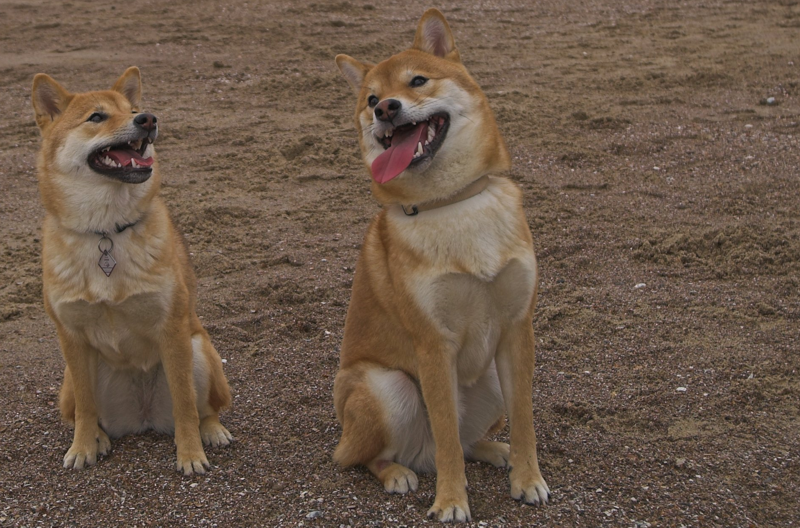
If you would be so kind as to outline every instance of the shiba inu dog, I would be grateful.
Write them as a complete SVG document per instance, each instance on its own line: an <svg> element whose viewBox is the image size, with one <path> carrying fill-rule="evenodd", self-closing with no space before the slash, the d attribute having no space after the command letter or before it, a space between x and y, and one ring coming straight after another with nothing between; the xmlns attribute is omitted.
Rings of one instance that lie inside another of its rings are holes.
<svg viewBox="0 0 800 528"><path fill-rule="evenodd" d="M45 73L34 76L32 98L35 118L43 139L38 161L39 188L46 213L43 226L43 288L45 309L55 323L66 366L59 402L63 418L74 423L74 440L64 459L64 467L79 469L92 464L110 450L110 438L151 429L174 435L177 448L177 468L185 474L204 473L209 466L202 444L227 445L233 437L219 421L218 412L230 404L230 393L219 356L195 313L195 278L183 240L171 222L165 205L158 195L161 181L153 145L158 133L157 117L140 111L142 88L139 69L132 66L118 79L111 90L72 94Z"/></svg>
<svg viewBox="0 0 800 528"><path fill-rule="evenodd" d="M373 66L341 54L336 57L337 66L357 94L355 121L364 160L372 175L372 192L385 207L369 227L357 266L334 389L335 407L343 432L333 458L342 465L365 464L389 492L405 493L418 487L417 471L437 471L436 499L427 514L442 521L470 521L464 458L510 467L511 497L531 504L546 503L550 492L538 466L531 393L534 368L533 314L537 292L537 267L530 231L523 212L521 191L509 180L488 175L510 168L510 157L484 94L462 64L447 22L440 12L430 8L420 20L412 48ZM486 440L486 436L503 426L506 412L510 422L510 445Z"/></svg>

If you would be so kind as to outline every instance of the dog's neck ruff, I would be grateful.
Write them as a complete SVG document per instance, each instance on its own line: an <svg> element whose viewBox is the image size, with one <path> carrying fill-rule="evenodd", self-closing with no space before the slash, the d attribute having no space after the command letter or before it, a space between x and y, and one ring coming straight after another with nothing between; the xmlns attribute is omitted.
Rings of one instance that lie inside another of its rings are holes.
<svg viewBox="0 0 800 528"><path fill-rule="evenodd" d="M484 175L467 186L457 193L448 198L435 200L421 204L401 205L404 214L408 216L415 216L422 212L440 208L467 200L481 193L489 185L489 179L488 175Z"/></svg>

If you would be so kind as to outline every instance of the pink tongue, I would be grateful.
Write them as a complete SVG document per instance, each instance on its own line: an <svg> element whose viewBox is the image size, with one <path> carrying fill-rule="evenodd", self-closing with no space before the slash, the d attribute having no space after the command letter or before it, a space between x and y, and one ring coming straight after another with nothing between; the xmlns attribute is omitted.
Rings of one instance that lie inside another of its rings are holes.
<svg viewBox="0 0 800 528"><path fill-rule="evenodd" d="M387 149L374 160L371 166L372 178L380 184L386 183L401 173L408 167L412 160L418 144L422 141L427 132L428 122L421 122L414 127L394 134L391 146Z"/></svg>
<svg viewBox="0 0 800 528"><path fill-rule="evenodd" d="M106 152L105 155L112 159L124 167L131 165L131 160L135 159L138 166L141 167L150 167L153 163L153 158L142 158L134 149L114 149Z"/></svg>

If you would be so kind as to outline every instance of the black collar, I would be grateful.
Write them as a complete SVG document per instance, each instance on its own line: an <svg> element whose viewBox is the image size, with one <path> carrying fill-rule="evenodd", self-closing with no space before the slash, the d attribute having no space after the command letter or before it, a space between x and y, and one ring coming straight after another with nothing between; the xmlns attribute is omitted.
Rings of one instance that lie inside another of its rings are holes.
<svg viewBox="0 0 800 528"><path fill-rule="evenodd" d="M127 229L136 225L143 219L139 217L136 221L122 225L115 223L115 227L114 231L117 235L121 233ZM104 231L93 231L93 233L102 236L106 236L111 233Z"/></svg>

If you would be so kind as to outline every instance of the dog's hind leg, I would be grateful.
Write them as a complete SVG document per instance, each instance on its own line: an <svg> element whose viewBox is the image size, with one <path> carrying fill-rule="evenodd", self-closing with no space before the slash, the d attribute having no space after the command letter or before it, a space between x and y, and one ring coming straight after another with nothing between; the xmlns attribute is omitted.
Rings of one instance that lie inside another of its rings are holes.
<svg viewBox="0 0 800 528"><path fill-rule="evenodd" d="M338 371L334 384L334 401L337 417L342 427L342 435L333 456L335 461L342 466L348 466L360 464L366 465L383 451L389 440L383 421L382 411L378 402L365 381L366 372L373 366L360 365Z"/></svg>
<svg viewBox="0 0 800 528"><path fill-rule="evenodd" d="M410 491L416 491L418 488L418 478L415 472L403 465L389 460L380 455L367 463L367 467L383 485L385 490L389 493L395 493L404 494Z"/></svg>
<svg viewBox="0 0 800 528"><path fill-rule="evenodd" d="M358 464L365 465L382 483L386 491L393 493L404 493L418 489L418 481L415 471L429 471L434 469L434 446L418 387L404 372L363 363L341 370L337 376L334 387L334 396L337 413L343 430L339 444L334 454L334 459L343 466Z"/></svg>

